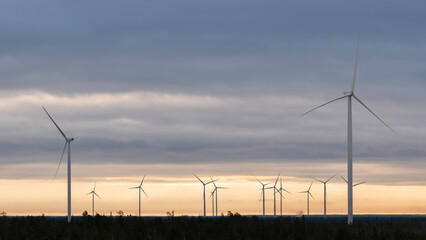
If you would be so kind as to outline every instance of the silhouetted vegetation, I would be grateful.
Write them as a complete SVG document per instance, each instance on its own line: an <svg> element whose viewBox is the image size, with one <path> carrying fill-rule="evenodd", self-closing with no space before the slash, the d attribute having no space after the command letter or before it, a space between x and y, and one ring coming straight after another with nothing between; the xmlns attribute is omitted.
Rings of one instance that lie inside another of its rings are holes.
<svg viewBox="0 0 426 240"><path fill-rule="evenodd" d="M72 222L68 224L65 218L41 217L2 217L0 224L0 239L183 239L187 240L210 239L277 239L300 240L304 239L327 240L367 240L371 239L378 240L426 239L426 218L385 218L381 217L355 219L355 225L348 226L344 218L332 218L325 221L319 218L308 219L295 217L277 218L245 217L238 214L230 214L226 216L212 218L192 217L116 217L94 216L74 217Z"/></svg>

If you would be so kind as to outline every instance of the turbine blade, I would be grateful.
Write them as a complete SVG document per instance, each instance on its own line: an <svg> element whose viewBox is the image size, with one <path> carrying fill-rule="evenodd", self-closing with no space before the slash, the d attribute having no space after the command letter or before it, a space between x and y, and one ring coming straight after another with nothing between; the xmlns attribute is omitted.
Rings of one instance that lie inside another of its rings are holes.
<svg viewBox="0 0 426 240"><path fill-rule="evenodd" d="M198 176L193 173L194 177L195 176L203 185L204 183Z"/></svg>
<svg viewBox="0 0 426 240"><path fill-rule="evenodd" d="M139 188L139 186L137 187L132 187L128 189L135 189Z"/></svg>
<svg viewBox="0 0 426 240"><path fill-rule="evenodd" d="M280 171L275 182L274 186L276 186L279 178L280 176Z"/></svg>
<svg viewBox="0 0 426 240"><path fill-rule="evenodd" d="M355 84L357 71L358 58L359 52L359 47L360 35L360 31L359 29L358 36L356 52L356 56L354 68L353 73L352 85L351 89L351 93L355 92L354 91Z"/></svg>
<svg viewBox="0 0 426 240"><path fill-rule="evenodd" d="M301 192L297 192L300 193L307 193L309 191L303 191Z"/></svg>
<svg viewBox="0 0 426 240"><path fill-rule="evenodd" d="M96 183L95 181L93 191L95 191L96 187Z"/></svg>
<svg viewBox="0 0 426 240"><path fill-rule="evenodd" d="M337 176L338 173L336 173L336 174L329 178L325 183L326 183L332 179L336 176Z"/></svg>
<svg viewBox="0 0 426 240"><path fill-rule="evenodd" d="M364 181L353 185L353 187L366 183L366 181Z"/></svg>
<svg viewBox="0 0 426 240"><path fill-rule="evenodd" d="M319 182L324 183L325 183L325 182L311 176L308 176L311 178Z"/></svg>
<svg viewBox="0 0 426 240"><path fill-rule="evenodd" d="M230 188L224 187L215 187L218 189L228 189Z"/></svg>
<svg viewBox="0 0 426 240"><path fill-rule="evenodd" d="M348 182L343 176L340 176L347 184Z"/></svg>
<svg viewBox="0 0 426 240"><path fill-rule="evenodd" d="M319 106L318 106L303 114L300 116L302 117L315 110L328 104L338 100L342 99L346 97L348 97L348 95L344 95L344 96L336 98L336 99L329 101Z"/></svg>
<svg viewBox="0 0 426 240"><path fill-rule="evenodd" d="M141 187L144 181L145 177L145 174L140 184L140 188Z"/></svg>
<svg viewBox="0 0 426 240"><path fill-rule="evenodd" d="M292 194L292 193L286 190L287 189L281 189L290 194Z"/></svg>
<svg viewBox="0 0 426 240"><path fill-rule="evenodd" d="M67 147L67 142L65 142L64 148L62 153L58 167L54 176L54 180L55 180L60 167L61 163Z"/></svg>
<svg viewBox="0 0 426 240"><path fill-rule="evenodd" d="M313 183L312 181L311 184L307 191L309 192Z"/></svg>
<svg viewBox="0 0 426 240"><path fill-rule="evenodd" d="M140 188L147 197L148 198L149 198L145 191L144 192L143 188Z"/></svg>
<svg viewBox="0 0 426 240"><path fill-rule="evenodd" d="M263 185L263 183L255 176L253 176L259 183Z"/></svg>
<svg viewBox="0 0 426 240"><path fill-rule="evenodd" d="M315 199L311 193L309 192L308 192L311 197L315 200Z"/></svg>
<svg viewBox="0 0 426 240"><path fill-rule="evenodd" d="M213 183L213 184L215 188L217 187L214 181L210 175L211 182Z"/></svg>
<svg viewBox="0 0 426 240"><path fill-rule="evenodd" d="M66 136L56 123L44 107L43 108L44 110L48 116L60 132L63 136L66 140L67 138Z"/></svg>
<svg viewBox="0 0 426 240"><path fill-rule="evenodd" d="M85 195L93 194L92 193L92 192L90 192Z"/></svg>
<svg viewBox="0 0 426 240"><path fill-rule="evenodd" d="M381 119L369 108L358 98L354 95L352 96L371 113L381 122L389 129L395 134L399 136L399 134L395 131Z"/></svg>
<svg viewBox="0 0 426 240"><path fill-rule="evenodd" d="M97 194L95 191L94 194L100 199L101 199Z"/></svg>

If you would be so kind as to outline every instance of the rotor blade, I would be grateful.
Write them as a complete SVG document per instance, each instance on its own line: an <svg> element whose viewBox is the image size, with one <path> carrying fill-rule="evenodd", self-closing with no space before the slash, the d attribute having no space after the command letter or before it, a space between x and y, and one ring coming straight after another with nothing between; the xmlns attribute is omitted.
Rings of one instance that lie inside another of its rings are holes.
<svg viewBox="0 0 426 240"><path fill-rule="evenodd" d="M96 182L95 181L93 191L95 191L96 186Z"/></svg>
<svg viewBox="0 0 426 240"><path fill-rule="evenodd" d="M311 187L313 183L312 181L311 184L307 191L310 191Z"/></svg>
<svg viewBox="0 0 426 240"><path fill-rule="evenodd" d="M263 191L261 189L261 194L260 199L262 199L263 195Z"/></svg>
<svg viewBox="0 0 426 240"><path fill-rule="evenodd" d="M326 183L336 176L338 173L337 173L331 177L326 181L324 182Z"/></svg>
<svg viewBox="0 0 426 240"><path fill-rule="evenodd" d="M351 90L352 94L354 91L355 83L356 79L357 69L358 60L359 50L360 32L360 31L359 29L358 36L356 52L356 56L354 68L353 73L352 85Z"/></svg>
<svg viewBox="0 0 426 240"><path fill-rule="evenodd" d="M275 182L274 186L276 186L279 178L280 176L280 171Z"/></svg>
<svg viewBox="0 0 426 240"><path fill-rule="evenodd" d="M325 183L325 182L311 176L308 176L311 178L319 182L324 183Z"/></svg>
<svg viewBox="0 0 426 240"><path fill-rule="evenodd" d="M67 147L67 142L65 142L64 148L62 153L58 167L54 176L54 180L55 180L60 167L61 163Z"/></svg>
<svg viewBox="0 0 426 240"><path fill-rule="evenodd" d="M396 132L388 125L381 119L370 109L358 98L354 95L353 96L354 98L369 111L381 122L389 129L395 134L399 136L400 135Z"/></svg>
<svg viewBox="0 0 426 240"><path fill-rule="evenodd" d="M193 173L194 177L195 176L203 185L204 183L198 176Z"/></svg>
<svg viewBox="0 0 426 240"><path fill-rule="evenodd" d="M85 195L93 194L92 193L92 192L90 192Z"/></svg>
<svg viewBox="0 0 426 240"><path fill-rule="evenodd" d="M44 107L43 108L44 110L48 116L60 132L63 136L66 140L67 138L66 136L56 123Z"/></svg>
<svg viewBox="0 0 426 240"><path fill-rule="evenodd" d="M292 193L286 190L287 189L281 189L290 194L292 194Z"/></svg>
<svg viewBox="0 0 426 240"><path fill-rule="evenodd" d="M276 187L266 187L268 188L264 188L267 189L274 189Z"/></svg>
<svg viewBox="0 0 426 240"><path fill-rule="evenodd" d="M216 182L214 181L219 181L221 179L217 179L210 181L204 184L206 185L212 183Z"/></svg>
<svg viewBox="0 0 426 240"><path fill-rule="evenodd" d="M138 186L136 187L132 187L128 189L138 189L140 187Z"/></svg>
<svg viewBox="0 0 426 240"><path fill-rule="evenodd" d="M364 181L353 185L353 187L366 183L366 181Z"/></svg>
<svg viewBox="0 0 426 240"><path fill-rule="evenodd" d="M144 192L143 188L140 188L140 191L141 189L146 196L148 197L146 198L149 198L145 191Z"/></svg>
<svg viewBox="0 0 426 240"><path fill-rule="evenodd" d="M97 194L95 191L94 194L100 199L101 199Z"/></svg>
<svg viewBox="0 0 426 240"><path fill-rule="evenodd" d="M253 176L257 181L263 185L263 183L255 176Z"/></svg>
<svg viewBox="0 0 426 240"><path fill-rule="evenodd" d="M319 108L335 101L342 99L346 97L348 97L348 95L344 95L344 96L336 98L336 99L329 101L319 106L318 106L303 114L300 116L302 117L315 110Z"/></svg>
<svg viewBox="0 0 426 240"><path fill-rule="evenodd" d="M209 199L214 195L214 191L212 192L211 193L209 197Z"/></svg>
<svg viewBox="0 0 426 240"><path fill-rule="evenodd" d="M145 174L144 176L139 186L142 186L143 182L145 178Z"/></svg>
<svg viewBox="0 0 426 240"><path fill-rule="evenodd" d="M347 184L348 182L343 176L340 176Z"/></svg>
<svg viewBox="0 0 426 240"><path fill-rule="evenodd" d="M224 187L215 187L218 189L228 189L230 188Z"/></svg>
<svg viewBox="0 0 426 240"><path fill-rule="evenodd" d="M210 175L211 182L213 183L214 187L217 187L214 181Z"/></svg>
<svg viewBox="0 0 426 240"><path fill-rule="evenodd" d="M311 197L315 200L315 199L311 193L309 192L308 192Z"/></svg>
<svg viewBox="0 0 426 240"><path fill-rule="evenodd" d="M303 191L301 192L297 192L300 193L307 193L309 191Z"/></svg>

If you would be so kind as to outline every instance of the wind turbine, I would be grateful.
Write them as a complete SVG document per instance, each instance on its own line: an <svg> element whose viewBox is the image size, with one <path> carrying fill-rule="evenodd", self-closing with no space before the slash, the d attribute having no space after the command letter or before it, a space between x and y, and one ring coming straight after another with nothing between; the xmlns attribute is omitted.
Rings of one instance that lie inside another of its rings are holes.
<svg viewBox="0 0 426 240"><path fill-rule="evenodd" d="M204 213L204 217L206 217L206 205L205 190L205 186L215 181L219 181L217 180L213 180L209 182L205 183L196 175L193 172L193 174L203 185L203 199Z"/></svg>
<svg viewBox="0 0 426 240"><path fill-rule="evenodd" d="M272 183L265 183L267 184L262 183L259 179L254 176L257 181L262 185L261 194L261 195L263 198L263 216L265 216L265 189L271 189L275 187L271 187L265 188L265 186L270 184Z"/></svg>
<svg viewBox="0 0 426 240"><path fill-rule="evenodd" d="M315 179L315 180L320 182L324 184L324 219L326 219L326 184L333 178L338 174L336 174L334 175L325 181L322 181L316 178L312 177L311 178Z"/></svg>
<svg viewBox="0 0 426 240"><path fill-rule="evenodd" d="M94 198L95 194L99 199L101 199L97 194L95 191L96 186L96 182L95 182L93 190L86 195L92 194L92 216L96 216L94 214Z"/></svg>
<svg viewBox="0 0 426 240"><path fill-rule="evenodd" d="M277 184L280 176L280 171L275 182L275 183L273 187L274 191L274 217L276 217L276 193L278 190L276 187Z"/></svg>
<svg viewBox="0 0 426 240"><path fill-rule="evenodd" d="M309 196L311 196L315 201L315 199L311 193L310 192L311 187L313 183L312 181L311 184L307 191L298 192L301 193L306 193L307 195L307 214L309 217Z"/></svg>
<svg viewBox="0 0 426 240"><path fill-rule="evenodd" d="M369 108L354 94L355 83L357 70L358 58L359 49L360 31L358 37L355 62L352 81L351 90L348 92L344 92L344 95L318 106L307 112L302 115L303 116L323 106L341 99L348 98L348 114L347 137L347 158L348 164L347 168L348 174L348 224L353 224L353 185L352 187L353 179L353 166L352 162L353 158L353 154L352 149L353 145L352 140L352 97L357 101L363 106L382 123L395 134L398 135L395 131L380 118Z"/></svg>
<svg viewBox="0 0 426 240"><path fill-rule="evenodd" d="M280 201L280 214L282 217L282 199L284 198L283 191L287 192L287 193L291 194L292 193L288 191L282 187L282 178L280 178L280 189L278 190L281 196Z"/></svg>
<svg viewBox="0 0 426 240"><path fill-rule="evenodd" d="M149 198L148 196L142 187L143 181L144 183L145 176L145 174L139 186L133 187L128 189L138 189L139 197L139 218L141 215L141 191Z"/></svg>
<svg viewBox="0 0 426 240"><path fill-rule="evenodd" d="M44 107L43 108L44 110L53 123L54 124L65 139L65 143L58 167L54 178L56 178L56 176L60 167L63 157L65 153L66 149L68 149L67 173L67 202L67 219L69 223L71 220L71 145L70 145L74 138L67 138L67 137L64 133L59 127Z"/></svg>
<svg viewBox="0 0 426 240"><path fill-rule="evenodd" d="M359 183L353 184L353 187L366 183L366 181L364 181ZM341 177L347 184L348 182L342 175Z"/></svg>
<svg viewBox="0 0 426 240"><path fill-rule="evenodd" d="M218 189L229 189L225 187L218 187L215 183L215 182L212 178L213 177L209 177L211 178L211 181L213 184L215 188L213 192L215 194L216 200L215 199L216 203L216 216L218 216L218 205L217 207L218 203Z"/></svg>

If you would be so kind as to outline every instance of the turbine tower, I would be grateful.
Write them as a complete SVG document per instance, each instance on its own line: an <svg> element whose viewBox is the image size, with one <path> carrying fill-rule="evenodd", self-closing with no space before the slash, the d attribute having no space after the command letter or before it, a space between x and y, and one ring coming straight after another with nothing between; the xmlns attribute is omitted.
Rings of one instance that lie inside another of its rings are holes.
<svg viewBox="0 0 426 240"><path fill-rule="evenodd" d="M211 176L210 178L214 186L215 187L213 192L215 196L216 200L215 199L216 203L216 208L215 206L216 212L216 216L218 216L218 189L229 189L225 187L221 187L216 185L214 180L213 180Z"/></svg>
<svg viewBox="0 0 426 240"><path fill-rule="evenodd" d="M101 199L95 191L96 186L96 182L95 182L93 190L86 195L92 194L92 216L96 216L94 214L94 198L95 194L99 199Z"/></svg>
<svg viewBox="0 0 426 240"><path fill-rule="evenodd" d="M344 92L344 95L318 106L307 112L302 115L303 116L323 106L341 99L348 98L348 113L347 136L347 157L348 187L348 225L353 223L353 178L353 162L352 164L353 157L352 146L353 148L352 139L352 97L357 101L364 107L382 123L394 133L398 135L394 130L381 119L369 108L354 94L355 83L357 70L358 59L359 47L360 33L358 33L358 37L355 62L352 81L351 90L348 92Z"/></svg>
<svg viewBox="0 0 426 240"><path fill-rule="evenodd" d="M265 186L270 184L272 183L265 183L267 184L262 183L259 179L255 177L255 178L262 186L261 193L261 197L263 197L263 216L265 216L265 189L271 189L274 187L271 187L265 188Z"/></svg>
<svg viewBox="0 0 426 240"><path fill-rule="evenodd" d="M336 174L334 175L325 181L322 181L316 178L312 177L311 178L315 179L315 180L324 184L324 219L326 219L326 184L333 178L338 174Z"/></svg>
<svg viewBox="0 0 426 240"><path fill-rule="evenodd" d="M141 191L145 194L147 198L149 198L148 196L142 187L143 181L144 183L145 176L145 174L139 186L133 187L128 189L138 189L139 197L139 218L141 215Z"/></svg>
<svg viewBox="0 0 426 240"><path fill-rule="evenodd" d="M280 175L280 171L275 182L274 187L273 185L274 193L274 217L276 217L276 194L278 190L276 186L278 182Z"/></svg>
<svg viewBox="0 0 426 240"><path fill-rule="evenodd" d="M298 192L301 193L306 193L307 195L307 216L309 216L309 196L311 196L315 201L315 199L311 193L310 192L311 187L313 183L312 181L311 184L307 191Z"/></svg>
<svg viewBox="0 0 426 240"><path fill-rule="evenodd" d="M62 160L66 150L68 149L67 173L67 219L69 223L71 220L71 145L70 145L74 138L67 138L67 137L64 133L59 127L44 107L43 108L44 110L53 123L57 128L64 138L65 139L65 143L60 161L54 177L55 179L60 167Z"/></svg>
<svg viewBox="0 0 426 240"><path fill-rule="evenodd" d="M282 217L282 199L284 198L283 191L287 192L287 193L291 194L292 193L288 191L282 187L282 178L280 178L280 189L278 190L281 196L280 199L280 214Z"/></svg>
<svg viewBox="0 0 426 240"><path fill-rule="evenodd" d="M204 212L204 217L206 217L206 202L205 189L206 185L207 185L215 181L219 181L217 180L213 180L209 182L205 183L196 175L193 172L193 174L203 185L203 203L204 209L203 214Z"/></svg>

